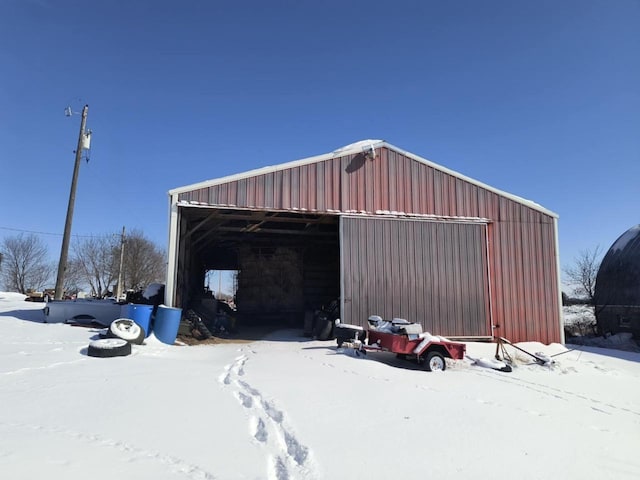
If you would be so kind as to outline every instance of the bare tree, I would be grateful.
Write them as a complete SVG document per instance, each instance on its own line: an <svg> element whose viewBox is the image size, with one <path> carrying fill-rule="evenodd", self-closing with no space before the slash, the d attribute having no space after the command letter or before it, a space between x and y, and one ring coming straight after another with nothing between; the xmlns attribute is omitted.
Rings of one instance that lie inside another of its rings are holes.
<svg viewBox="0 0 640 480"><path fill-rule="evenodd" d="M64 279L64 289L65 295L72 294L76 294L82 289L81 287L85 282L85 276L81 275L84 270L82 266L76 258L72 256L68 261Z"/></svg>
<svg viewBox="0 0 640 480"><path fill-rule="evenodd" d="M123 269L123 283L126 288L136 290L142 289L151 283L163 283L166 275L166 253L145 237L142 231L133 229L126 238L124 250Z"/></svg>
<svg viewBox="0 0 640 480"><path fill-rule="evenodd" d="M2 279L5 288L11 291L16 291L20 293L25 293L29 290L42 290L51 279L53 271L52 265L47 262L48 251L46 246L35 234L18 234L20 235L5 238L1 244L3 261Z"/></svg>
<svg viewBox="0 0 640 480"><path fill-rule="evenodd" d="M565 266L563 270L568 281L568 284L574 287L573 293L578 296L586 298L592 306L594 303L595 287L597 274L601 263L601 250L600 246L596 246L594 250L583 250L574 260L573 265Z"/></svg>
<svg viewBox="0 0 640 480"><path fill-rule="evenodd" d="M73 254L67 269L70 284L86 284L90 287L92 295L99 297L105 296L117 281L120 267L120 235L116 233L77 241L72 248ZM125 240L122 274L123 291L127 289L139 290L151 283L163 283L166 272L166 254L145 237L141 230L132 230Z"/></svg>
<svg viewBox="0 0 640 480"><path fill-rule="evenodd" d="M67 270L73 280L77 283L82 282L90 286L92 296L105 297L117 277L117 256L118 246L115 234L100 237L93 237L77 241L73 245L72 249L73 255Z"/></svg>

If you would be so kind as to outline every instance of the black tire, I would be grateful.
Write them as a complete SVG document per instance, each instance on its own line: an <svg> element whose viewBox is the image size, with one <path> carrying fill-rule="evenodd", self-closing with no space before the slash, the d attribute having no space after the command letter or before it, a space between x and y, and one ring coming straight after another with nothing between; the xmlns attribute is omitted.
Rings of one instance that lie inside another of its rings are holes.
<svg viewBox="0 0 640 480"><path fill-rule="evenodd" d="M196 312L192 310L188 310L186 316L187 321L191 324L193 330L205 339L213 338L213 335L202 319Z"/></svg>
<svg viewBox="0 0 640 480"><path fill-rule="evenodd" d="M130 343L138 344L139 345L143 343L146 333L142 327L130 319L122 318L113 321L110 325L108 331L112 336L125 340Z"/></svg>
<svg viewBox="0 0 640 480"><path fill-rule="evenodd" d="M212 333L201 319L197 320L195 324L194 328L201 334L204 339L209 339L213 337Z"/></svg>
<svg viewBox="0 0 640 480"><path fill-rule="evenodd" d="M125 340L118 338L112 338L110 339L104 339L94 340L89 344L87 354L92 357L106 358L113 357L130 355L132 348L130 343Z"/></svg>
<svg viewBox="0 0 640 480"><path fill-rule="evenodd" d="M426 371L442 371L446 370L446 363L445 359L443 355L437 351L430 351L423 359L422 364Z"/></svg>

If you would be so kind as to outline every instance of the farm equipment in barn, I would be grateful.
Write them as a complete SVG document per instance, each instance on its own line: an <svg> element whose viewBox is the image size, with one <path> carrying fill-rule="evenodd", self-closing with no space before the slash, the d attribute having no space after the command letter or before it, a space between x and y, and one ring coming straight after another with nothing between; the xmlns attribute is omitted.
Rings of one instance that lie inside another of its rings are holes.
<svg viewBox="0 0 640 480"><path fill-rule="evenodd" d="M374 315L368 318L369 329L365 331L362 327L353 325L337 324L335 329L338 348L343 346L353 349L357 355L364 355L372 351L394 353L397 357L416 362L428 371L442 371L446 369L446 358L458 360L465 358L466 344L451 341L443 337L435 336L423 331L421 325L417 323L411 323L404 319L396 318L390 321L385 321L380 316Z"/></svg>

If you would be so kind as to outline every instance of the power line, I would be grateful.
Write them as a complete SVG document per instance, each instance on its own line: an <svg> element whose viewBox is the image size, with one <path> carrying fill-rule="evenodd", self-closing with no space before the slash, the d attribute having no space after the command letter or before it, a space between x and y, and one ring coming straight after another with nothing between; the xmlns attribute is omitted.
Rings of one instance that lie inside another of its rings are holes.
<svg viewBox="0 0 640 480"><path fill-rule="evenodd" d="M0 230L5 230L18 232L23 233L28 233L42 235L58 236L62 236L62 233L57 233L36 231L30 230L7 227L0 226ZM116 233L111 234L99 235L83 235L73 234L72 237L85 238L95 238L116 237L120 235Z"/></svg>

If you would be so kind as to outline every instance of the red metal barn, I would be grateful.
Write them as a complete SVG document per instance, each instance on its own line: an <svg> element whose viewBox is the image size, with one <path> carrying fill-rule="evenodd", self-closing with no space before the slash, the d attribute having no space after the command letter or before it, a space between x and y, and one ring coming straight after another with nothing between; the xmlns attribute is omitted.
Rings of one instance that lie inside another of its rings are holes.
<svg viewBox="0 0 640 480"><path fill-rule="evenodd" d="M238 272L236 301L240 320L249 323L280 323L301 326L306 313L338 298L342 322L363 325L372 313L387 318L397 317L420 322L425 330L450 337L481 338L501 336L513 341L563 342L556 214L539 205L481 183L382 141L368 139L322 155L170 190L170 237L166 303L184 308L197 301L204 288L204 273L209 270L233 270Z"/></svg>

